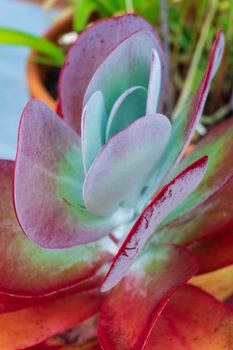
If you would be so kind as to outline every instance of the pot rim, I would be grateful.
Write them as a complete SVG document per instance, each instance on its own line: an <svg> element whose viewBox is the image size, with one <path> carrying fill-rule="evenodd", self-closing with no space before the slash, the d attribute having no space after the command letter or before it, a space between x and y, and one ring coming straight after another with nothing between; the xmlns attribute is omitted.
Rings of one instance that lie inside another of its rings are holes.
<svg viewBox="0 0 233 350"><path fill-rule="evenodd" d="M29 54L26 67L27 79L27 84L30 96L33 98L37 98L48 104L51 109L55 111L57 106L57 100L54 99L46 88L44 84L44 76L46 76L47 65L42 65L34 61L32 58L37 54L35 50L31 50ZM42 36L42 37L50 40L54 42L63 34L71 30L73 16L70 14L65 17L61 18L60 20L55 22Z"/></svg>

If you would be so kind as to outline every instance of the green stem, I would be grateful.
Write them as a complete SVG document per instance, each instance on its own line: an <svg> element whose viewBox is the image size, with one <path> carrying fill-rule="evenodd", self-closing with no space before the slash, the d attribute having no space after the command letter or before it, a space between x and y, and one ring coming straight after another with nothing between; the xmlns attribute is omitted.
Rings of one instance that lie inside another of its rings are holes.
<svg viewBox="0 0 233 350"><path fill-rule="evenodd" d="M232 4L229 4L229 13L228 26L226 32L226 41L229 41L230 43L232 36L232 31L233 15L233 8Z"/></svg>
<svg viewBox="0 0 233 350"><path fill-rule="evenodd" d="M213 114L209 116L203 116L201 119L202 122L207 125L213 125L222 120L231 112L232 108L230 101L229 103L223 106L219 109Z"/></svg>
<svg viewBox="0 0 233 350"><path fill-rule="evenodd" d="M202 28L199 40L196 47L190 67L179 98L173 113L173 116L177 116L185 102L191 94L192 90L193 83L195 79L196 72L200 62L200 60L202 56L204 47L209 33L210 27L216 12L218 5L219 0L212 0L210 6L207 16L203 25Z"/></svg>
<svg viewBox="0 0 233 350"><path fill-rule="evenodd" d="M125 0L125 4L126 10L128 13L133 13L134 11L133 0Z"/></svg>
<svg viewBox="0 0 233 350"><path fill-rule="evenodd" d="M195 19L193 23L195 30L192 31L191 35L189 48L188 53L188 58L192 57L195 46L196 41L201 29L201 24L205 16L206 12L208 12L208 1L204 0L200 2L199 1L195 9Z"/></svg>

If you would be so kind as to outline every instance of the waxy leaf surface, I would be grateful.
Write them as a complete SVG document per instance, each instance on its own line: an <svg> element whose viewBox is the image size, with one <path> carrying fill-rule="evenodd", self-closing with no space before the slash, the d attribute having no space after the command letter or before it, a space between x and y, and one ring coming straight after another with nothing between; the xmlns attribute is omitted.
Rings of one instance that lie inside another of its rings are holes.
<svg viewBox="0 0 233 350"><path fill-rule="evenodd" d="M130 35L138 31L143 30L149 31L153 34L157 50L161 58L162 70L164 70L163 60L163 55L157 35L153 27L144 19L135 15L128 14L123 16L106 19L95 24L88 28L81 34L76 42L70 50L67 56L60 78L59 87L60 111L65 121L77 131L80 132L80 118L81 120L83 98L88 84L98 67L113 50L119 44ZM119 62L115 68L119 67Z"/></svg>
<svg viewBox="0 0 233 350"><path fill-rule="evenodd" d="M213 206L217 212L217 205L220 209L218 214L223 216L223 211L226 210L229 205L231 205L230 200L232 190L233 182L226 184L229 180L233 178L233 162L231 161L233 145L233 118L229 118L228 120L222 123L209 132L191 153L180 164L176 172L178 172L200 157L205 154L208 155L208 168L205 176L199 187L172 213L164 220L163 225L167 224L176 218L189 211L198 205L204 213L207 206L210 211L210 207ZM207 226L209 225L213 226L212 220L214 220L216 226L216 219L212 217L217 214L205 213L205 228L202 229L209 231L210 227ZM222 190L218 195L217 193L224 185L226 190ZM198 217L195 217L195 222L199 221ZM222 217L223 222L227 220L227 218ZM229 218L230 212L229 210L227 217ZM230 196L226 196L228 192ZM202 207L201 202L204 202ZM193 213L190 217L192 218Z"/></svg>
<svg viewBox="0 0 233 350"><path fill-rule="evenodd" d="M225 185L223 189L197 207L180 217L176 219L158 231L158 242L163 243L170 242L184 244L189 244L193 242L201 240L213 235L222 233L230 227L232 226L232 213L231 209L232 205L231 197L233 185L231 180L229 184Z"/></svg>
<svg viewBox="0 0 233 350"><path fill-rule="evenodd" d="M203 111L204 107L209 91L211 82L221 62L222 57L224 49L224 34L221 32L219 32L216 37L211 51L208 64L202 81L191 101L191 104L189 101L187 104L177 117L175 115L175 120L173 124L173 141L171 138L172 152L169 148L169 156L173 161L172 167L169 170L169 174L171 174L173 170L180 161L185 151L191 140Z"/></svg>
<svg viewBox="0 0 233 350"><path fill-rule="evenodd" d="M21 118L14 183L14 199L17 216L23 230L32 241L45 248L66 248L81 244L88 243L98 239L109 233L112 228L119 223L116 217L101 218L88 211L84 206L82 195L82 191L84 176L79 136L43 103L37 100L32 100L26 107Z"/></svg>
<svg viewBox="0 0 233 350"><path fill-rule="evenodd" d="M215 270L233 264L233 226L223 231L194 243L190 244L188 247L198 259L200 267L198 273L202 274L210 271ZM233 285L233 278L232 283Z"/></svg>
<svg viewBox="0 0 233 350"><path fill-rule="evenodd" d="M100 313L99 328L99 337L101 345L104 350L139 350L143 349L149 335L158 317L171 296L179 287L186 283L197 270L196 262L187 250L178 246L157 246L155 249L147 248L140 257L134 264L128 275L105 297Z"/></svg>
<svg viewBox="0 0 233 350"><path fill-rule="evenodd" d="M208 65L202 82L196 92L191 101L188 101L173 122L170 141L165 154L161 161L157 171L156 170L153 176L154 180L150 182L148 192L145 196L144 202L147 203L151 196L164 181L167 178L171 175L184 154L187 147L191 140L202 113L209 90L212 79L221 61L224 48L224 35L220 32L216 37L210 56Z"/></svg>
<svg viewBox="0 0 233 350"><path fill-rule="evenodd" d="M124 129L136 120L145 115L146 107L147 91L145 88L138 86L129 89L122 94L115 103L112 109L109 117L107 126L106 131L106 141Z"/></svg>
<svg viewBox="0 0 233 350"><path fill-rule="evenodd" d="M159 103L161 97L162 73L161 61L158 52L154 49L153 48L152 53L150 75L148 89L147 103L146 110L146 115L150 115L155 113L158 111Z"/></svg>
<svg viewBox="0 0 233 350"><path fill-rule="evenodd" d="M107 291L116 285L126 274L138 256L147 241L154 232L158 224L185 198L199 185L206 171L208 158L204 156L192 164L184 170L174 179L160 190L160 191L153 199L136 221L128 235L119 250L104 281L102 288L103 291Z"/></svg>
<svg viewBox="0 0 233 350"><path fill-rule="evenodd" d="M108 257L108 253L102 251L101 243L97 244L87 245L75 248L62 250L51 250L43 249L33 244L23 233L18 224L14 211L12 200L12 185L13 179L14 163L9 161L0 161L0 257L0 292L16 295L20 295L37 296L47 294L69 287L82 281L94 275Z"/></svg>
<svg viewBox="0 0 233 350"><path fill-rule="evenodd" d="M99 288L101 284L103 277L104 267L94 276L83 281L72 287L59 291L55 293L47 294L42 296L34 295L34 293L30 293L34 296L24 295L20 294L20 296L16 295L11 295L3 293L0 293L0 314L4 314L31 307L39 303L53 301L79 293ZM32 288L35 286L32 284Z"/></svg>
<svg viewBox="0 0 233 350"><path fill-rule="evenodd" d="M104 98L101 92L97 91L91 96L86 105L83 111L82 118L81 138L82 146L82 152L85 172L87 172L97 155L101 149L105 142L105 131L107 123L107 117L104 102Z"/></svg>
<svg viewBox="0 0 233 350"><path fill-rule="evenodd" d="M154 327L145 350L163 350L167 349L172 350L230 350L233 348L233 314L232 310L198 288L186 286L177 291L165 308Z"/></svg>
<svg viewBox="0 0 233 350"><path fill-rule="evenodd" d="M161 157L169 139L171 128L168 118L162 115L156 114L157 115L144 117L137 120L128 127L109 140L102 149L95 160L86 176L84 186L84 198L86 207L97 214L102 215L107 215L116 210L119 205L140 195L140 191L143 189L145 182Z"/></svg>
<svg viewBox="0 0 233 350"><path fill-rule="evenodd" d="M101 296L99 290L91 290L93 291L86 292L52 301L39 303L32 307L18 311L0 315L0 346L1 350L8 350L23 349L41 342L49 337L73 327L98 312L101 302Z"/></svg>
<svg viewBox="0 0 233 350"><path fill-rule="evenodd" d="M117 46L98 68L91 79L84 96L84 105L93 93L100 90L104 96L107 114L109 115L113 106L116 101L125 91L134 86L141 86L147 89L149 82L152 50L156 48L157 43L154 35L146 31L139 31L130 36Z"/></svg>

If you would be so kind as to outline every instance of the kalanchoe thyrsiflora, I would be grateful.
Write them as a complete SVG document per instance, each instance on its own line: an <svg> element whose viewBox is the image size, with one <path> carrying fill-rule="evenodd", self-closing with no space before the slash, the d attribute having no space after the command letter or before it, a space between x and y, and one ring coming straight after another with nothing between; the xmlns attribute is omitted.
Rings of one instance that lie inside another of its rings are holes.
<svg viewBox="0 0 233 350"><path fill-rule="evenodd" d="M230 120L213 130L194 152L181 161L202 113L212 79L217 71L224 49L224 36L220 32L216 37L204 77L194 96L174 118L161 114L166 97L166 69L162 47L154 28L142 18L132 15L127 15L96 23L81 34L69 52L60 77L58 116L39 100L30 100L23 113L20 124L16 162L0 161L0 226L1 230L0 295L0 312L7 314L0 316L0 329L7 329L0 337L0 345L6 349L25 348L75 325L97 312L101 304L99 324L99 340L103 349L116 350L143 349L209 349L230 349L232 313L218 302L194 287L183 285L199 271L206 272L233 263L232 245L233 209L228 193L232 190L233 163L229 160L233 147L233 124ZM103 301L100 292L100 281L108 263L112 264L102 283ZM11 198L11 182L14 177L14 210ZM218 259L212 259L219 240ZM208 314L215 308L216 312L210 320ZM205 333L201 330L205 323Z"/></svg>

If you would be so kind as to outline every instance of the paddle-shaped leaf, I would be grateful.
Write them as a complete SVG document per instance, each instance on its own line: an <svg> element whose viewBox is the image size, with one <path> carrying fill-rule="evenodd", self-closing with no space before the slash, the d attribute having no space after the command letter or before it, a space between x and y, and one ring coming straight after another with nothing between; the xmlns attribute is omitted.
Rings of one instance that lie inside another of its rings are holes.
<svg viewBox="0 0 233 350"><path fill-rule="evenodd" d="M197 269L196 263L192 256L184 248L176 246L157 246L157 249L147 249L135 263L129 273L105 298L100 312L99 329L99 339L104 350L138 350L143 349L146 341L158 317L171 296L178 288L187 282Z"/></svg>
<svg viewBox="0 0 233 350"><path fill-rule="evenodd" d="M195 131L198 122L202 114L203 110L209 90L211 82L217 70L221 60L224 48L224 36L222 32L219 32L214 42L210 56L208 65L202 81L191 101L188 101L173 122L171 137L166 153L160 163L160 165L153 175L153 179L149 182L148 190L144 196L144 204L146 204L151 197L151 196L159 187L172 173L182 158L186 149L190 142Z"/></svg>
<svg viewBox="0 0 233 350"><path fill-rule="evenodd" d="M159 192L141 214L137 220L123 243L114 259L110 269L104 281L102 288L103 291L107 291L116 285L126 274L138 256L147 241L154 232L158 224L180 203L199 185L206 171L208 158L204 156L192 164L180 173L180 174L164 187Z"/></svg>
<svg viewBox="0 0 233 350"><path fill-rule="evenodd" d="M81 138L82 146L82 151L84 167L85 172L87 172L97 155L101 149L105 142L105 131L107 123L107 117L104 102L104 98L101 92L97 91L98 92L94 93L88 101L83 111L82 118Z"/></svg>
<svg viewBox="0 0 233 350"><path fill-rule="evenodd" d="M38 296L31 296L25 295L23 296L11 295L3 293L0 293L0 314L3 314L31 307L39 303L53 301L76 294L95 289L99 288L102 281L103 276L104 268L91 278L86 279L82 282L80 282L76 285L74 287L70 287L63 290L52 293L48 295ZM22 282L24 282L25 278ZM7 268L6 271L7 274Z"/></svg>
<svg viewBox="0 0 233 350"><path fill-rule="evenodd" d="M233 264L233 226L209 237L198 242L194 242L187 247L192 251L194 255L196 255L199 262L200 267L198 273L202 274L214 270Z"/></svg>
<svg viewBox="0 0 233 350"><path fill-rule="evenodd" d="M137 120L128 127L110 139L108 143L103 147L89 170L85 179L84 188L84 198L86 207L93 212L100 215L107 215L113 212L121 204L139 195L144 186L145 182L161 157L169 139L171 127L168 118L162 115L156 114L156 115L144 117Z"/></svg>
<svg viewBox="0 0 233 350"><path fill-rule="evenodd" d="M207 206L210 210L211 205L217 209L217 204L215 198L217 198L223 203L219 206L227 208L225 201L230 205L229 200L229 196L227 196L227 191L233 191L230 189L233 185L228 184L228 190L220 192L218 196L217 193L233 176L233 163L231 160L233 145L233 118L230 118L222 123L211 131L209 133L187 157L181 163L176 171L177 173L204 154L208 155L208 168L205 176L199 187L172 213L166 218L162 224L165 225L198 205L205 201L202 209L204 213ZM205 214L206 228L209 232L209 224L213 227L209 219L210 215ZM199 221L199 217L197 217L197 221ZM190 214L190 220L192 217Z"/></svg>
<svg viewBox="0 0 233 350"><path fill-rule="evenodd" d="M85 93L84 100L84 105L93 93L100 90L104 94L107 115L109 115L116 100L128 89L135 86L141 86L147 89L148 87L150 75L151 57L152 50L156 48L157 43L153 34L147 31L140 31L131 35L115 48L111 53L98 68L92 77ZM112 68L117 66L117 69Z"/></svg>
<svg viewBox="0 0 233 350"><path fill-rule="evenodd" d="M225 184L223 179L223 187L219 189L211 196L201 203L196 207L172 221L158 230L158 239L160 243L170 242L187 245L187 244L203 239L212 235L224 233L228 228L233 226L233 219L232 215L233 205L232 201L233 191L233 178L231 177ZM216 183L217 179L216 180L213 175L210 185ZM181 204L181 213L184 208ZM226 171L225 178L229 175ZM216 175L218 175L218 171L216 171ZM232 164L229 161L229 166ZM197 189L197 194L200 192Z"/></svg>
<svg viewBox="0 0 233 350"><path fill-rule="evenodd" d="M165 308L162 314L159 318L152 332L145 350L162 350L166 349L173 350L232 350L233 342L232 336L233 332L233 314L232 310L201 290L197 288L189 286L185 286L178 291L171 299Z"/></svg>
<svg viewBox="0 0 233 350"><path fill-rule="evenodd" d="M109 259L109 253L103 250L105 243L91 244L76 248L61 250L49 250L40 248L32 243L23 233L19 226L15 216L12 200L12 186L14 162L6 161L0 161L0 257L0 291L14 295L34 296L38 296L58 291L65 288L70 287L96 274L101 265ZM16 305L17 300L10 303Z"/></svg>
<svg viewBox="0 0 233 350"><path fill-rule="evenodd" d="M130 35L138 31L143 30L151 32L154 37L156 48L161 60L162 72L164 69L164 63L163 54L161 49L159 40L154 28L144 19L135 15L129 14L123 16L110 18L100 21L88 28L79 35L78 39L68 53L60 78L59 85L60 112L63 116L65 121L77 131L80 132L80 122L82 111L83 98L88 84L97 69L104 60L112 51L118 45Z"/></svg>
<svg viewBox="0 0 233 350"><path fill-rule="evenodd" d="M158 52L154 49L153 48L152 53L151 68L150 73L147 102L146 111L146 115L150 115L155 113L158 111L159 101L160 103L161 92L162 80L161 82L162 76L162 70L160 58Z"/></svg>
<svg viewBox="0 0 233 350"><path fill-rule="evenodd" d="M119 223L119 216L105 218L99 217L88 211L84 206L82 196L82 189L84 176L80 143L78 135L49 109L46 105L39 101L33 99L26 107L21 118L14 183L14 200L18 219L23 230L32 241L45 248L65 248L94 241L108 234L113 227ZM121 219L125 220L124 212Z"/></svg>
<svg viewBox="0 0 233 350"><path fill-rule="evenodd" d="M99 290L95 289L84 293L80 293L72 296L62 298L58 300L38 303L37 305L18 311L0 315L0 348L3 350L8 350L23 349L33 345L37 344L51 336L64 331L75 326L86 319L97 313L101 303L101 296Z"/></svg>
<svg viewBox="0 0 233 350"><path fill-rule="evenodd" d="M202 81L190 103L189 101L187 104L177 117L175 115L175 120L173 126L173 134L172 132L173 141L171 138L171 144L174 151L169 150L169 161L172 162L172 166L170 167L168 177L172 172L173 170L180 161L185 151L191 140L203 111L204 107L209 91L211 82L221 62L222 57L224 49L224 34L221 32L219 32L216 37L213 45L208 64Z"/></svg>
<svg viewBox="0 0 233 350"><path fill-rule="evenodd" d="M106 141L124 129L136 120L145 115L146 107L147 91L145 88L138 86L129 89L122 94L115 103L111 111L108 121L106 131Z"/></svg>

